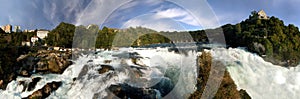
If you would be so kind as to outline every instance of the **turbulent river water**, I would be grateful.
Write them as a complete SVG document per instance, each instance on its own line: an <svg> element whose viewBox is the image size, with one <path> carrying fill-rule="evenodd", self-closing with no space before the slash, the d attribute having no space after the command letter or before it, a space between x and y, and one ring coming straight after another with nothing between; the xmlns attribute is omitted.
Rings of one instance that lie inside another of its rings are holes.
<svg viewBox="0 0 300 99"><path fill-rule="evenodd" d="M40 75L36 74L29 77L19 77L14 81L10 82L5 90L0 90L0 97L11 99L14 98L18 99L26 97L51 82L56 81L62 82L62 85L47 98L54 98L59 99L63 98L74 99L81 99L104 98L114 94L113 91L107 90L114 85L124 86L120 88L129 88L137 89L130 92L136 92L136 90L142 90L143 94L142 95L152 98L160 98L164 97L175 98L184 98L195 90L197 70L197 58L201 53L194 51L188 51L183 54L168 50L167 48L141 48L137 49L129 48L125 48L115 51L100 51L94 54L81 55L78 59L73 60L74 64L68 67L63 74L52 74ZM214 60L219 60L224 63L226 67L239 89L245 89L252 98L257 99L280 99L284 98L295 99L300 97L300 67L290 68L286 68L279 66L277 66L265 61L259 56L239 48L236 49L214 48L208 51L211 52ZM19 83L21 82L32 82L32 78L36 78L38 77L42 78L37 83L33 90L29 91L23 89L27 87ZM113 68L107 72L99 73L99 69L103 68L104 65Z"/></svg>
<svg viewBox="0 0 300 99"><path fill-rule="evenodd" d="M113 93L113 92L107 89L114 85L123 85L123 88L135 88L144 91L142 95L146 98L176 97L183 98L194 91L195 89L197 71L196 64L197 53L194 51L189 51L184 54L180 54L173 51L171 53L167 48L143 49L124 48L116 51L100 51L95 54L81 55L78 59L73 60L74 64L70 66L61 74L52 74L40 75L36 74L29 77L19 77L14 81L10 82L5 90L0 90L0 97L4 97L10 99L15 98L17 99L27 97L47 84L55 81L62 82L62 85L47 98L66 99L64 98L73 99L81 99L104 98ZM37 77L42 78L37 83L34 89L30 91L24 89L28 89L23 85L19 82L32 82L32 79ZM111 66L111 70L102 74L97 71L104 66ZM135 90L131 93L136 96Z"/></svg>
<svg viewBox="0 0 300 99"><path fill-rule="evenodd" d="M214 49L211 51L214 58L218 60L222 60L238 88L241 89L245 89L250 96L254 99L299 99L300 95L300 70L299 66L295 67L288 68L277 66L265 61L259 56L255 54L246 51L242 49L233 49Z"/></svg>

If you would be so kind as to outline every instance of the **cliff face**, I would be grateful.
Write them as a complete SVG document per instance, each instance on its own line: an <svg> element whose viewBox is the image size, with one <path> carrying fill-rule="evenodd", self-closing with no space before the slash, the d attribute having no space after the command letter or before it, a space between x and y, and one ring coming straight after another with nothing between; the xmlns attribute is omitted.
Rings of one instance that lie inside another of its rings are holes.
<svg viewBox="0 0 300 99"><path fill-rule="evenodd" d="M213 73L217 73L219 71L215 70L211 70L211 66L216 65L223 65L222 63L218 62L213 62L212 59L211 54L208 52L203 52L201 56L199 56L198 61L199 71L197 81L197 90L192 94L191 94L189 98L192 99L200 99L204 91L204 89L210 91L211 91L208 86L208 89L205 89L210 73L210 71L213 71ZM251 99L251 98L247 93L245 90L237 90L237 88L234 82L227 71L225 71L223 78L216 78L218 77L212 78L218 80L222 79L222 81L217 92L214 96L208 96L208 97L216 99Z"/></svg>

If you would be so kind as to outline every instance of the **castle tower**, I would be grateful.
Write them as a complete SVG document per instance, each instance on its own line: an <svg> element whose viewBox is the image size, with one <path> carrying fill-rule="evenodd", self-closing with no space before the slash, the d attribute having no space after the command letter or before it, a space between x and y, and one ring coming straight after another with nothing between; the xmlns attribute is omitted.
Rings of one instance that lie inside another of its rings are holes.
<svg viewBox="0 0 300 99"><path fill-rule="evenodd" d="M269 19L269 18L265 12L264 10L260 10L258 13L259 16L257 17L260 19Z"/></svg>

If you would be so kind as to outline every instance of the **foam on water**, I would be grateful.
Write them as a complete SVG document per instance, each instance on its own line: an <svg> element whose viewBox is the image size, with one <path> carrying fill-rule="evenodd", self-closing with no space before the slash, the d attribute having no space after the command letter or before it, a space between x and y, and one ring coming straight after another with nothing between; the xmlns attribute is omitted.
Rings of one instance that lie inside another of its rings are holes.
<svg viewBox="0 0 300 99"><path fill-rule="evenodd" d="M25 97L40 89L48 83L55 81L62 81L62 86L60 87L48 97L52 99L71 98L77 99L81 98L88 99L93 98L94 94L98 94L101 99L106 96L111 92L104 90L113 84L125 83L140 87L147 86L151 86L151 84L139 84L133 81L130 81L131 78L129 66L139 68L142 66L134 64L126 53L137 52L142 58L135 62L146 67L146 69L140 69L143 74L142 79L146 79L146 81L153 81L163 79L169 79L172 81L178 81L174 89L178 93L186 94L195 91L195 81L197 69L196 68L196 56L200 53L190 51L185 55L177 54L174 52L169 52L168 49L161 48L153 49L143 49L123 48L117 51L102 51L95 55L82 55L76 60L74 60L74 64L68 67L63 74L56 74L34 75L30 77L19 77L14 81L10 82L5 90L0 90L0 97L10 99L19 99ZM300 97L300 67L290 68L286 68L279 66L277 66L265 61L257 55L246 51L242 49L232 49L216 48L209 51L212 53L213 59L222 61L225 65L235 83L239 89L245 89L252 98L257 99L281 99L283 98L296 99ZM37 84L33 90L22 92L22 91L25 86L19 83L20 81L31 82L32 78L35 78L40 76L41 80ZM96 71L104 64L112 66L115 70L100 74ZM157 89L153 89L156 93L156 97L160 97L161 93ZM84 68L88 68L87 72L83 75L80 75L83 69ZM112 63L105 63L105 60L112 60ZM180 71L180 75L172 73ZM73 81L75 77L77 80Z"/></svg>
<svg viewBox="0 0 300 99"><path fill-rule="evenodd" d="M215 49L211 50L214 59L223 61L227 67L227 71L228 70L232 78L235 82L239 90L240 89L245 89L248 93L253 99L298 99L300 96L299 91L300 93L300 70L299 66L292 68L287 68L275 65L265 61L259 56L255 54L246 51L242 49L235 49L229 48L231 49L218 48L220 49Z"/></svg>
<svg viewBox="0 0 300 99"><path fill-rule="evenodd" d="M169 77L172 78L178 78L178 83L174 89L177 90L176 93L183 94L187 94L193 92L195 89L195 79L197 74L196 63L196 59L197 53L193 51L189 51L187 55L177 54L174 52L169 52L167 48L149 49L142 49L124 48L117 51L103 51L99 52L95 55L82 55L77 59L72 61L75 63L70 66L61 74L32 75L31 77L19 77L14 81L10 82L5 90L0 90L0 97L3 97L11 99L18 99L26 97L30 95L34 92L40 89L48 83L55 81L59 81L63 83L56 91L51 93L51 95L47 98L62 99L60 98L81 99L89 99L93 98L94 94L98 94L100 98L103 98L109 94L109 91L105 90L106 89L113 84L126 83L130 85L136 85L137 83L130 81L132 76L130 68L136 67L141 68L145 68L144 67L137 65L132 62L131 58L128 57L128 53L137 52L141 58L136 63L144 65L146 69L141 69L142 74L144 75L140 78L144 78L150 81L151 80L165 78L165 74L168 68L182 68L177 72L181 72L182 77ZM32 78L35 78L40 76L41 80L37 84L34 89L30 91L26 91L22 92L24 86L21 84L19 84L20 81L31 82ZM112 66L116 70L111 71L101 74L99 74L97 70L101 69L101 65L108 65ZM161 94L158 90L154 89L158 98ZM106 60L112 60L111 63L105 63ZM84 71L85 68L88 71ZM180 90L184 88L186 90ZM74 82L74 77L76 79ZM185 66L184 68L181 66Z"/></svg>

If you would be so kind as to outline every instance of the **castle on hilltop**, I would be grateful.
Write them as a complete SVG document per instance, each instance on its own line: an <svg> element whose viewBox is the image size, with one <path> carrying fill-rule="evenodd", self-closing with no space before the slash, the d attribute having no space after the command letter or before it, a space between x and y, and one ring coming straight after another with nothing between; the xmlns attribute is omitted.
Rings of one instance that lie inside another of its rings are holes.
<svg viewBox="0 0 300 99"><path fill-rule="evenodd" d="M268 17L264 10L259 10L261 11L257 12L259 20L260 19L269 19L269 15Z"/></svg>

